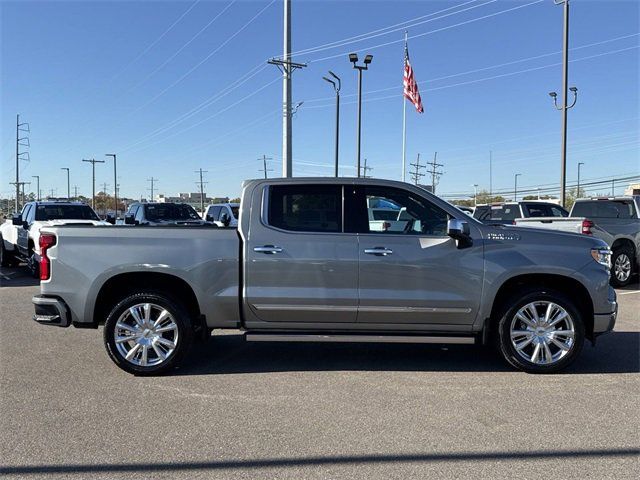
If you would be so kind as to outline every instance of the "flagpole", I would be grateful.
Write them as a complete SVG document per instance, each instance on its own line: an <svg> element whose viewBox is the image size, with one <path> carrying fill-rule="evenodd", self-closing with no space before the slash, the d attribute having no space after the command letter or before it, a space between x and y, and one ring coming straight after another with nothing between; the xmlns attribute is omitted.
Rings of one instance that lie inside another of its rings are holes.
<svg viewBox="0 0 640 480"><path fill-rule="evenodd" d="M404 75L406 64L406 57L408 34L405 30L405 46L403 62L403 92L402 96L403 106L403 130L402 153L402 174L401 178L404 183L406 180L406 104L406 100L404 97Z"/></svg>

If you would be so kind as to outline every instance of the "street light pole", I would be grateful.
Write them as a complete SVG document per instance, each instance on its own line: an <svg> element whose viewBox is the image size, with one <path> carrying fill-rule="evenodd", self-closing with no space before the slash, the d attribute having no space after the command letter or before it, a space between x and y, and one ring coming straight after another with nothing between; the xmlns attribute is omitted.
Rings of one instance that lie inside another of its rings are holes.
<svg viewBox="0 0 640 480"><path fill-rule="evenodd" d="M358 59L358 55L352 52L349 56L349 61L353 63L353 68L358 70L358 104L357 127L357 157L356 168L357 176L360 177L361 151L361 122L362 100L362 74L363 70L368 70L368 65L371 63L373 56L368 54L365 57L363 61L363 65L357 65Z"/></svg>
<svg viewBox="0 0 640 480"><path fill-rule="evenodd" d="M568 61L569 39L569 0L553 0L556 5L563 5L564 17L563 42L563 63L562 86L563 102L561 106L557 105L557 93L552 91L549 95L553 98L555 107L562 112L562 136L561 159L560 198L562 207L566 207L566 164L567 142L567 111L574 106L577 100L577 89L575 86L568 89ZM568 106L568 90L572 91L574 96L572 104Z"/></svg>
<svg viewBox="0 0 640 480"><path fill-rule="evenodd" d="M114 216L117 220L118 214L118 194L117 171L117 167L116 154L105 154L105 156L112 157L114 162Z"/></svg>
<svg viewBox="0 0 640 480"><path fill-rule="evenodd" d="M523 174L517 173L514 177L514 201L517 201L517 185L518 177L522 175Z"/></svg>
<svg viewBox="0 0 640 480"><path fill-rule="evenodd" d="M579 162L578 165L578 174L577 185L576 198L580 198L580 176L581 166L584 165L584 162Z"/></svg>
<svg viewBox="0 0 640 480"><path fill-rule="evenodd" d="M338 170L339 160L339 121L340 101L341 79L330 70L329 73L337 82L323 76L323 79L329 83L332 84L336 94L336 115L335 138L335 169L334 176L337 177L339 176Z"/></svg>
<svg viewBox="0 0 640 480"><path fill-rule="evenodd" d="M478 206L477 205L477 192L478 184L473 184L474 190L474 207Z"/></svg>
<svg viewBox="0 0 640 480"><path fill-rule="evenodd" d="M67 174L67 200L70 200L70 169L67 167L63 167L60 169L65 170L66 170Z"/></svg>
<svg viewBox="0 0 640 480"><path fill-rule="evenodd" d="M31 177L34 178L36 178L37 184L37 190L36 195L37 201L39 201L41 200L40 191L40 177L39 175L35 175Z"/></svg>

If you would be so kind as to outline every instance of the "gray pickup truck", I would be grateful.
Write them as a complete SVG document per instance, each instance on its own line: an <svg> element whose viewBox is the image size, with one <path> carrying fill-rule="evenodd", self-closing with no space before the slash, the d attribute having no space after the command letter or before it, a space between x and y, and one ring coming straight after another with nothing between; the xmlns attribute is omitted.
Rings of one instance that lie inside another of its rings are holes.
<svg viewBox="0 0 640 480"><path fill-rule="evenodd" d="M640 268L640 196L582 198L575 201L569 217L560 218L556 217L521 218L515 220L515 224L519 226L541 228L579 233L602 239L608 244L612 251L612 270L611 284L616 287L622 287L631 283L633 276Z"/></svg>
<svg viewBox="0 0 640 480"><path fill-rule="evenodd" d="M209 226L175 227L94 227L67 226L43 228L41 294L34 297L35 320L43 324L93 329L104 324L104 342L109 356L120 368L138 375L159 374L177 365L195 337L207 338L213 329L242 329L248 341L414 342L496 345L508 363L527 372L553 372L568 366L578 355L585 341L613 329L617 313L616 292L609 286L610 252L605 242L583 235L483 224L421 188L399 182L368 179L304 178L257 180L244 182L238 229Z"/></svg>

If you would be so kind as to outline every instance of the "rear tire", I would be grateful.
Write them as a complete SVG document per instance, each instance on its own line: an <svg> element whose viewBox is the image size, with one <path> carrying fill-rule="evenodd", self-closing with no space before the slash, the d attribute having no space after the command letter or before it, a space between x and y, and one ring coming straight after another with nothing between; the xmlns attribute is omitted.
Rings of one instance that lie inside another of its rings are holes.
<svg viewBox="0 0 640 480"><path fill-rule="evenodd" d="M631 283L633 271L633 267L635 260L632 247L623 246L615 249L613 252L612 258L611 281L610 280L611 285L618 288L626 286Z"/></svg>
<svg viewBox="0 0 640 480"><path fill-rule="evenodd" d="M584 343L585 331L582 315L572 300L561 292L541 288L534 290L528 290L515 293L502 310L498 327L498 348L505 360L514 367L529 373L555 373L567 367L579 356Z"/></svg>
<svg viewBox="0 0 640 480"><path fill-rule="evenodd" d="M5 247L3 238L0 235L0 266L5 267L10 267L15 266L16 262L15 258L12 252L8 251Z"/></svg>
<svg viewBox="0 0 640 480"><path fill-rule="evenodd" d="M104 343L111 360L120 368L132 374L144 376L161 374L170 371L178 365L191 346L193 335L193 331L188 313L182 303L163 293L153 292L140 292L131 294L118 303L108 315L104 329Z"/></svg>

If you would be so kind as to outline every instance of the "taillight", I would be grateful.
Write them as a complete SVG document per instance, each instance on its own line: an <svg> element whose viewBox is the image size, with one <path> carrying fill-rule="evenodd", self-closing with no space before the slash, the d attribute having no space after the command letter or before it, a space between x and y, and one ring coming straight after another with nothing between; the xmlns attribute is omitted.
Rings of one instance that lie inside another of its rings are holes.
<svg viewBox="0 0 640 480"><path fill-rule="evenodd" d="M582 234L591 235L594 233L590 230L594 225L595 224L591 221L587 219L586 219L582 221L582 225L581 230Z"/></svg>
<svg viewBox="0 0 640 480"><path fill-rule="evenodd" d="M40 276L40 280L49 280L51 273L50 264L50 260L47 255L47 250L56 244L56 239L55 235L49 234L42 234L39 240L39 244L41 252L40 264L39 265Z"/></svg>

